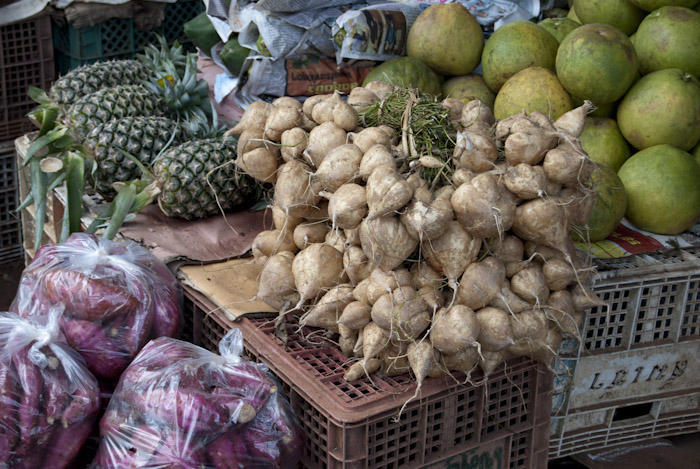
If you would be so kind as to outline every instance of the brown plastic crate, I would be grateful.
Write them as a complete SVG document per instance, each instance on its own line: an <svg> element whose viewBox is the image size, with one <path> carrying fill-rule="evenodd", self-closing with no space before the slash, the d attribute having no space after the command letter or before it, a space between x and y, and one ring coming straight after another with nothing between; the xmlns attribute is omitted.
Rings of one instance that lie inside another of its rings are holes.
<svg viewBox="0 0 700 469"><path fill-rule="evenodd" d="M425 380L419 397L406 405L399 421L395 419L403 403L414 394L415 384L409 375L390 378L371 377L349 383L341 379L349 363L336 345L319 336L308 341L296 332L296 324L287 324L288 340L286 347L273 335L274 327L268 318L244 318L234 323L222 312L211 307L201 295L186 287L186 309L191 312L195 343L213 351L217 350L218 342L228 330L236 326L242 330L248 358L265 363L281 382L283 390L305 431L307 442L301 462L303 466L311 468L365 468L462 467L477 463L477 467L537 469L546 467L552 378L544 367L528 359L519 358L509 361L504 369L494 373L485 385L475 386L460 383L451 378Z"/></svg>
<svg viewBox="0 0 700 469"><path fill-rule="evenodd" d="M48 90L55 77L51 22L50 15L44 15L39 17L8 25L0 26L0 141L13 139L33 129L33 126L25 115L37 105L28 96L29 85Z"/></svg>

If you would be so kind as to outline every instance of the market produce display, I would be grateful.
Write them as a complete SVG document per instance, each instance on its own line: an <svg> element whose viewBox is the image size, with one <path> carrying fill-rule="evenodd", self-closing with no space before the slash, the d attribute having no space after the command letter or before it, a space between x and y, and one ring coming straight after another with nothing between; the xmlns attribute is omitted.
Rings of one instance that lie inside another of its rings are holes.
<svg viewBox="0 0 700 469"><path fill-rule="evenodd" d="M239 329L233 329L219 342L220 356L189 343L169 338L160 338L149 342L124 372L100 424L101 440L92 468L99 469L130 467L148 468L177 467L219 469L229 467L267 467L296 468L304 442L304 435L287 402L279 393L276 384L267 374L266 367L241 359L243 340Z"/></svg>
<svg viewBox="0 0 700 469"><path fill-rule="evenodd" d="M11 310L24 317L45 315L51 306L62 306L64 310L59 320L60 329L69 345L80 353L95 376L104 381L116 381L145 344L151 339L163 336L176 337L180 334L182 318L182 290L172 273L146 249L131 241L114 242L83 233L74 233L65 243L43 246L24 271Z"/></svg>
<svg viewBox="0 0 700 469"><path fill-rule="evenodd" d="M51 308L38 304L33 306L40 315L25 319L15 314L6 312L0 313L0 415L0 466L7 467L67 469L74 467L73 463L93 430L99 412L100 392L97 381L88 369L82 357L67 344L58 327L58 319L61 312L61 307Z"/></svg>
<svg viewBox="0 0 700 469"><path fill-rule="evenodd" d="M231 132L240 134L245 161L247 134L268 136L269 146L283 140L286 132L298 134L294 148L279 159L272 209L276 229L259 234L253 245L253 254L262 267L257 296L285 314L301 314L300 324L339 333L340 348L356 361L345 376L350 381L375 372L403 374L410 369L418 381L452 371L470 372L478 363L486 376L511 354L526 355L547 363L557 354L562 332L577 336L582 311L600 302L591 291L589 267L572 246L571 231L587 220L593 198L588 186L594 166L578 143L590 102L551 121L543 113L520 114L498 121L481 101L435 100L416 91L373 81L364 88L354 88L346 103L336 95L311 97L301 106L287 106L284 97L270 103L254 102ZM256 166L240 166L256 178Z"/></svg>

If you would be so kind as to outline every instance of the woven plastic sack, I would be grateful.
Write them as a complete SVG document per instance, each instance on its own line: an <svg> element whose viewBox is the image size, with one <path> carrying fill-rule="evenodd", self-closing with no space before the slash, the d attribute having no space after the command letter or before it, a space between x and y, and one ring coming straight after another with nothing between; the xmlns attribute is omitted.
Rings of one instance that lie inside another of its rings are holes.
<svg viewBox="0 0 700 469"><path fill-rule="evenodd" d="M268 374L264 366L241 359L242 337L238 329L233 329L219 344L220 356L187 342L166 338L155 339L146 346L123 374L100 425L100 444L92 468L96 469L137 467L153 469L167 467L210 469L261 467L295 468L304 444L303 434L286 400L279 395L276 383Z"/></svg>

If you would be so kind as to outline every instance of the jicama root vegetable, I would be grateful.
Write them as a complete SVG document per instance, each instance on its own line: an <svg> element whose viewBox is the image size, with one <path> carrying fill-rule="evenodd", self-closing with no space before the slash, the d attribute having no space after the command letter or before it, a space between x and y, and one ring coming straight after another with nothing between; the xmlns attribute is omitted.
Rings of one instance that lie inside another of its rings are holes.
<svg viewBox="0 0 700 469"><path fill-rule="evenodd" d="M348 359L345 379L359 379L374 372L392 375L412 368L417 382L454 371L466 372L468 382L474 366L480 366L486 378L511 355L523 355L551 363L563 334L578 336L583 310L601 304L592 289L594 268L576 249L570 234L586 223L593 202L589 173L594 166L577 140L591 105L583 105L553 123L543 112L522 113L497 121L489 108L476 99L464 104L456 100L432 101L413 91L374 81L367 87L355 88L345 102L339 94L309 97L300 108L298 125L283 132L281 145L267 140L259 127L245 130L245 151L281 148L272 211L276 231L290 233L298 251L290 278L267 293L284 312L298 307L304 325L337 334L337 342ZM257 262L280 263L279 254L256 244L252 252ZM288 273L292 246L280 269ZM337 111L351 109L347 123ZM274 289L284 293L277 299Z"/></svg>
<svg viewBox="0 0 700 469"><path fill-rule="evenodd" d="M284 131L300 126L301 120L302 104L296 99L288 97L279 97L271 103L267 117L265 121L265 128L264 132L265 138L274 141L279 142Z"/></svg>
<svg viewBox="0 0 700 469"><path fill-rule="evenodd" d="M256 249L265 256L269 257L281 251L289 251L295 254L298 250L292 235L289 230L268 230L262 231L253 239L252 249Z"/></svg>
<svg viewBox="0 0 700 469"><path fill-rule="evenodd" d="M295 281L292 268L295 255L290 251L282 251L271 256L263 266L258 284L257 298L263 301L274 308L281 310L285 309L285 305L295 305L299 300L299 295L296 289Z"/></svg>
<svg viewBox="0 0 700 469"><path fill-rule="evenodd" d="M234 135L241 135L245 130L254 129L264 130L266 121L271 108L270 104L263 101L255 101L249 105L244 112L240 120L229 132Z"/></svg>

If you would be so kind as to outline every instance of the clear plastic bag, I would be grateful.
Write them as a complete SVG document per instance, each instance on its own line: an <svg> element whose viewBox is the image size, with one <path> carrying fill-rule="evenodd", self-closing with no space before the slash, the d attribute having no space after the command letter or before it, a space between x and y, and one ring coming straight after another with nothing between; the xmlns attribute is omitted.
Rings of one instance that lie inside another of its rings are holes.
<svg viewBox="0 0 700 469"><path fill-rule="evenodd" d="M295 468L305 443L303 433L286 400L279 395L278 388L264 366L241 359L242 337L239 329L233 329L219 344L220 356L189 343L169 338L159 338L148 343L123 374L100 425L100 445L91 469L124 468L154 468L170 467L203 469L266 467Z"/></svg>
<svg viewBox="0 0 700 469"><path fill-rule="evenodd" d="M182 289L167 267L142 246L130 241L109 241L82 232L71 235L65 243L43 246L22 275L16 297L10 309L21 316L41 315L51 305L63 305L65 309L59 323L68 343L84 357L90 370L101 380L116 381L130 362L150 339L163 336L177 337L180 333L182 313Z"/></svg>
<svg viewBox="0 0 700 469"><path fill-rule="evenodd" d="M58 318L61 312L60 307L51 309L51 314L33 317L30 321L12 313L0 312L0 467L41 469L45 468L60 469L71 467L84 444L94 429L99 410L99 387L96 379L89 371L82 357L66 344L58 326Z"/></svg>

